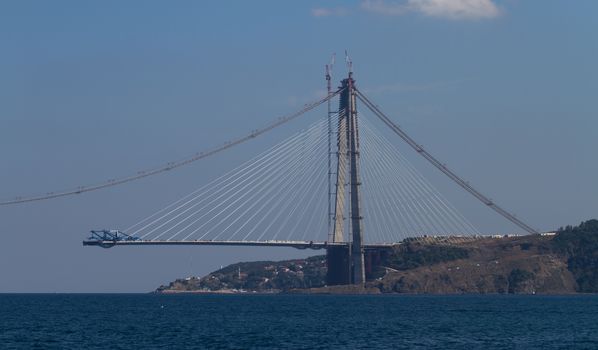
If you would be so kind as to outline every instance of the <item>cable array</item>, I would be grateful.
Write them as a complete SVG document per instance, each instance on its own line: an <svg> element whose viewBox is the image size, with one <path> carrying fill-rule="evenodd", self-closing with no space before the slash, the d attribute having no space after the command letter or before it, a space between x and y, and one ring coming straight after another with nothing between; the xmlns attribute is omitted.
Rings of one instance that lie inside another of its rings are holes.
<svg viewBox="0 0 598 350"><path fill-rule="evenodd" d="M491 199L483 194L449 168L421 146L386 115L382 112L378 106L374 104L365 96L360 91L356 89L359 100L375 115L406 143L431 164L452 180L459 186L468 192L481 202L483 203L503 217L531 234L539 234L538 231L524 222L515 215L507 211L497 204Z"/></svg>
<svg viewBox="0 0 598 350"><path fill-rule="evenodd" d="M331 168L345 169L346 156L333 157L330 147L331 121L339 116L330 113L326 117L233 170L223 175L125 230L127 234L144 240L177 241L201 240L246 241L326 241L331 233ZM365 230L364 239L367 243L391 243L413 238L447 237L446 240L479 235L479 231L413 167L395 146L381 135L367 119L360 117L360 162L362 189L361 203ZM278 118L269 124L250 133L184 159L167 163L157 168L139 171L135 174L69 190L50 192L42 195L22 196L0 202L0 206L44 200L89 192L130 182L171 170L219 153L246 142L294 119L330 100L340 93L340 89L290 115ZM537 231L484 195L434 157L407 134L356 88L358 98L367 109L419 154L458 185L499 214L531 234ZM350 239L349 206L340 205L335 208L341 212L342 225L345 240ZM347 181L340 175L341 182Z"/></svg>
<svg viewBox="0 0 598 350"><path fill-rule="evenodd" d="M389 141L360 113L360 143L362 179L362 205L364 213L364 234L366 242L396 242L415 237L432 237L436 236L467 237L478 235L479 231L433 186L401 153L393 144Z"/></svg>
<svg viewBox="0 0 598 350"><path fill-rule="evenodd" d="M155 241L189 241L196 240L227 241L327 241L328 141L327 120L320 120L307 128L146 218L126 229L126 233L144 240ZM408 238L443 236L459 237L478 235L478 230L461 215L408 161L394 145L382 136L366 118L360 118L360 139L362 191L365 243L385 243L398 242ZM349 238L347 221L345 222L345 239Z"/></svg>
<svg viewBox="0 0 598 350"><path fill-rule="evenodd" d="M327 189L328 133L326 120L320 120L301 132L296 134L254 158L125 230L127 233L145 240L163 240L170 241L207 240L240 241L312 240L325 241L327 237L327 204L326 197Z"/></svg>

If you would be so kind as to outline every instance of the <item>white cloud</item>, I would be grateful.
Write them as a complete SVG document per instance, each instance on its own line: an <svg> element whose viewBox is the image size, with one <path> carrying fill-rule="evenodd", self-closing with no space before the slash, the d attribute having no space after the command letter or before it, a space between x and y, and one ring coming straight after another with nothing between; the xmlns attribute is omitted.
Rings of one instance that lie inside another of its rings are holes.
<svg viewBox="0 0 598 350"><path fill-rule="evenodd" d="M363 0L361 4L362 8L367 11L380 14L389 15L402 15L410 11L408 4L404 2L401 3L397 2L393 2L389 3L382 0Z"/></svg>
<svg viewBox="0 0 598 350"><path fill-rule="evenodd" d="M348 14L348 10L345 8L341 7L337 7L335 8L313 8L311 11L312 16L317 17L339 16L344 16Z"/></svg>
<svg viewBox="0 0 598 350"><path fill-rule="evenodd" d="M430 17L445 18L453 20L470 20L495 18L501 14L500 10L492 0L404 0L400 1L370 0L363 0L361 4L362 8L367 11L387 15L403 15L410 12L416 12Z"/></svg>

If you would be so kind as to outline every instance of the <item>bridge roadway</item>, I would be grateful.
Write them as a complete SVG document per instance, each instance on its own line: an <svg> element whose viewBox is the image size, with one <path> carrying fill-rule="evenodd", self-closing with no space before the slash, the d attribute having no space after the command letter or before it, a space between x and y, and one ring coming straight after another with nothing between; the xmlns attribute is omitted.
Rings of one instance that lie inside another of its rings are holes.
<svg viewBox="0 0 598 350"><path fill-rule="evenodd" d="M83 241L83 246L97 246L105 248L110 248L114 246L145 246L156 245L160 246L167 245L195 245L218 246L253 246L276 247L290 247L298 249L324 249L334 247L341 247L345 246L349 247L350 242L333 242L301 241L270 240L268 241L234 241L230 240L226 241L210 240L193 240L189 241L177 240L142 240L138 239L134 240L98 240L92 239ZM384 248L388 248L401 243L378 243L376 244L364 244L363 249L370 250Z"/></svg>

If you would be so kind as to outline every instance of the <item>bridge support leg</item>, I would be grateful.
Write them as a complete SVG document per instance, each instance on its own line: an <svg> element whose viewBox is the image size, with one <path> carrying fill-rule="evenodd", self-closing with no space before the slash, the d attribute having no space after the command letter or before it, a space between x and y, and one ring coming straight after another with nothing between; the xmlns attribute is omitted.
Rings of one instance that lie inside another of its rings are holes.
<svg viewBox="0 0 598 350"><path fill-rule="evenodd" d="M351 283L357 285L364 285L366 280L365 272L366 268L365 267L364 250L362 244L351 244L352 274L352 279Z"/></svg>
<svg viewBox="0 0 598 350"><path fill-rule="evenodd" d="M327 285L338 285L351 284L351 265L350 250L348 246L342 246L338 247L331 247L327 248L327 254L326 258L327 264L327 272L326 281Z"/></svg>

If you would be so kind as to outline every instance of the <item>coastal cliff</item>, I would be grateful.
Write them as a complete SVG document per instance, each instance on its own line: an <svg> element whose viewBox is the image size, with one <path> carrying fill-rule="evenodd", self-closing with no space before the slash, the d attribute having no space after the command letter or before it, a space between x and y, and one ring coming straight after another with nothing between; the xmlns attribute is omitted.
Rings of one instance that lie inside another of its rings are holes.
<svg viewBox="0 0 598 350"><path fill-rule="evenodd" d="M575 227L569 226L558 230L555 235L533 235L512 237L486 238L450 243L431 243L423 241L414 241L395 246L375 268L364 289L353 286L326 286L326 257L322 256L276 262L270 261L238 263L213 272L202 278L194 277L177 280L157 289L158 293L202 292L207 293L238 293L249 292L272 293L286 292L315 293L376 293L451 294L474 293L551 294L598 293L598 220L589 220Z"/></svg>

